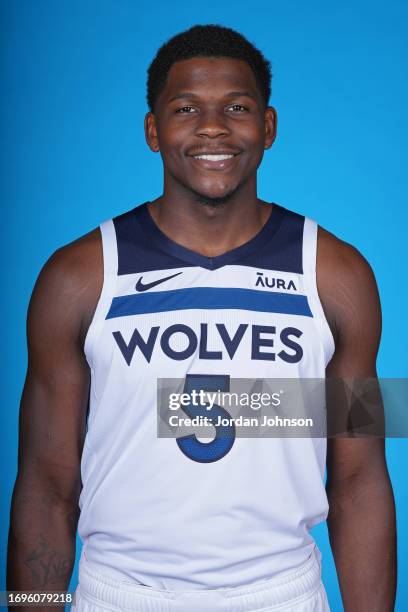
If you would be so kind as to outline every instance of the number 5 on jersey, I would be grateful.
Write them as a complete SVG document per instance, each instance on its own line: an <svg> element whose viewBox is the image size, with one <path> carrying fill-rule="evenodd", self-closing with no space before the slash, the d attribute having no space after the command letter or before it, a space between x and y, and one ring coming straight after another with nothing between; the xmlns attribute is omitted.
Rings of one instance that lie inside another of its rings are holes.
<svg viewBox="0 0 408 612"><path fill-rule="evenodd" d="M193 434L176 438L177 443L181 451L191 460L202 463L209 463L217 461L224 457L231 449L234 443L236 435L235 427L233 423L226 425L215 425L221 417L230 420L230 414L223 408L215 404L211 409L204 405L195 405L191 404L186 406L182 406L182 410L191 418L199 416L206 417L214 425L216 432L214 439L210 442L206 443L199 441L196 436ZM202 390L212 392L220 391L225 392L229 391L230 385L230 379L228 375L187 374L184 387L184 393L189 393Z"/></svg>

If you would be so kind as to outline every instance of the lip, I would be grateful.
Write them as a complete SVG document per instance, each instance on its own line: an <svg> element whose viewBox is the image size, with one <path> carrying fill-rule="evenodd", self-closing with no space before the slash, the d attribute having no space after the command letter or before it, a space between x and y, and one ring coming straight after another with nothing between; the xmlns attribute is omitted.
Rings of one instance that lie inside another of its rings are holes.
<svg viewBox="0 0 408 612"><path fill-rule="evenodd" d="M188 155L192 162L202 169L207 170L222 170L230 168L234 164L236 159L240 154L240 152L234 151L223 150L211 151L205 150L207 151L198 151ZM215 161L211 160L197 159L198 155L232 155L232 157L228 159L221 160Z"/></svg>

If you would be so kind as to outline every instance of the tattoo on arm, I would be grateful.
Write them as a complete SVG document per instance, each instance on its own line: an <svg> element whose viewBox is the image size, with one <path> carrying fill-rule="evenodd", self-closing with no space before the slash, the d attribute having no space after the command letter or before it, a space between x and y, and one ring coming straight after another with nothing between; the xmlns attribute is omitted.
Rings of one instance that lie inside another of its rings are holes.
<svg viewBox="0 0 408 612"><path fill-rule="evenodd" d="M44 535L40 534L37 546L26 558L24 563L30 570L35 587L43 588L49 585L54 585L58 583L65 582L69 580L71 572L71 559L67 555L51 548Z"/></svg>

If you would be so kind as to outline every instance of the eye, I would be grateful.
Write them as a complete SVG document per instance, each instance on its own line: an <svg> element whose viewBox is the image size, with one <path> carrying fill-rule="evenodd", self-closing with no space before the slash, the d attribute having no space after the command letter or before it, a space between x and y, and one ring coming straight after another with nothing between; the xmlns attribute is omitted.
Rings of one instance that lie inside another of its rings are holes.
<svg viewBox="0 0 408 612"><path fill-rule="evenodd" d="M228 107L228 109L230 109L234 111L235 112L243 112L248 111L248 108L240 104L234 104Z"/></svg>
<svg viewBox="0 0 408 612"><path fill-rule="evenodd" d="M186 106L177 110L176 112L182 114L190 114L196 112L195 108L190 106Z"/></svg>

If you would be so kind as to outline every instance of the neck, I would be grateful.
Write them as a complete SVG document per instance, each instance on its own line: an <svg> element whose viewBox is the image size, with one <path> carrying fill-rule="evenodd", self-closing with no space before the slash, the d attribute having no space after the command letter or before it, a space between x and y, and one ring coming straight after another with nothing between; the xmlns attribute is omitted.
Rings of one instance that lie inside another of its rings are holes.
<svg viewBox="0 0 408 612"><path fill-rule="evenodd" d="M166 189L166 181L163 195L149 205L149 212L160 229L171 239L187 248L209 257L215 257L231 250L247 242L259 232L268 219L271 207L257 197L255 180L244 185L228 198L210 199L183 188L174 190Z"/></svg>

